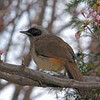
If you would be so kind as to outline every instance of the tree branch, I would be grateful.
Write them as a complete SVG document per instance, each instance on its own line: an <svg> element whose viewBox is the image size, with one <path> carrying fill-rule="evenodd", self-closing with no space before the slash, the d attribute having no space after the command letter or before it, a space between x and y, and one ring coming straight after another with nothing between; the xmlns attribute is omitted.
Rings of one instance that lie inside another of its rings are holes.
<svg viewBox="0 0 100 100"><path fill-rule="evenodd" d="M88 88L93 89L93 88L97 89L95 88L100 88L100 77L90 77L92 76L83 77L88 81L86 82L82 82L70 79L69 79L66 77L61 77L53 76L37 71L27 68L25 68L25 67L21 65L22 66L15 65L4 63L1 61L0 62L0 78L4 79L10 82L24 86L26 85L31 86L46 87L58 87L73 88Z"/></svg>

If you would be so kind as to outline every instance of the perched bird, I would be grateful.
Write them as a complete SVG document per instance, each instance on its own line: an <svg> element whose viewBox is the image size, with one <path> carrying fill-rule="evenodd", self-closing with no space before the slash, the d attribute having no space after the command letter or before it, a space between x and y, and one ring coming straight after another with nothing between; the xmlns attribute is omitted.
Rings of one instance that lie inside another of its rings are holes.
<svg viewBox="0 0 100 100"><path fill-rule="evenodd" d="M82 74L77 66L76 62L75 61L75 55L71 47L59 37L55 36L56 35L51 34L44 28L40 26L34 25L34 26L29 29L30 30L24 31L22 31L20 32L26 34L29 38L31 46L30 45L31 49L31 56L35 62L37 64L38 68L50 71L61 72L59 71L63 70L68 73L69 78L74 79L80 81L85 81Z"/></svg>

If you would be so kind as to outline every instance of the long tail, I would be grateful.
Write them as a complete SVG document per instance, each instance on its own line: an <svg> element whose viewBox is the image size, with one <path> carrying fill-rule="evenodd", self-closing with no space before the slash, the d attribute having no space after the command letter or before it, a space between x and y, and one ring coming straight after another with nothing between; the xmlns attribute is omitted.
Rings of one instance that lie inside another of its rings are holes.
<svg viewBox="0 0 100 100"><path fill-rule="evenodd" d="M68 74L68 75L70 79L74 79L78 81L85 81L85 80L82 74L76 64L76 63L69 62L68 64L67 62L68 68L67 70ZM90 91L91 90L85 89L84 90L84 87L80 89L79 87L78 90L81 96L83 97L84 95L88 95Z"/></svg>
<svg viewBox="0 0 100 100"><path fill-rule="evenodd" d="M85 81L85 80L82 74L76 64L77 63L69 62L68 64L67 62L68 68L67 70L69 78L74 79L80 81Z"/></svg>

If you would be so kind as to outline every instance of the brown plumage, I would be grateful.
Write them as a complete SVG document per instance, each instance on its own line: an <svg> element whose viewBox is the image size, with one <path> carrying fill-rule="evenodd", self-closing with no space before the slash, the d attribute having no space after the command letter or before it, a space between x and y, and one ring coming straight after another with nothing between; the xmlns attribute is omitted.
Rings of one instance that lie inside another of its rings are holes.
<svg viewBox="0 0 100 100"><path fill-rule="evenodd" d="M34 42L35 49L38 55L45 56L43 57L51 58L60 59L64 61L65 62L64 66L66 70L67 67L67 69L70 73L73 78L80 81L84 81L84 79L81 73L76 64L75 59L75 55L71 47L60 38L56 36L52 35L48 35L44 36L41 38L35 41ZM56 63L61 63L60 61Z"/></svg>
<svg viewBox="0 0 100 100"><path fill-rule="evenodd" d="M67 70L69 78L70 78L80 81L85 81L82 74L77 66L76 62L75 61L75 55L71 47L59 37L55 36L56 35L51 35L47 30L39 26L34 26L27 31L22 31L22 33L27 34L30 40L31 46L31 55L33 59L39 68L42 69L51 71L60 72L61 70L65 70L66 73L66 69Z"/></svg>

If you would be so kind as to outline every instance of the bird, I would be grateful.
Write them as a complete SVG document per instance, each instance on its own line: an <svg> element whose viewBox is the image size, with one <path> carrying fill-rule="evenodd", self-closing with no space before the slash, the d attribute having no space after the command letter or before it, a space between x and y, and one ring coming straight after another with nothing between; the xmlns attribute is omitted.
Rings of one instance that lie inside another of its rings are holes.
<svg viewBox="0 0 100 100"><path fill-rule="evenodd" d="M22 33L28 36L30 41L31 58L32 58L38 67L40 69L49 71L53 71L58 73L62 70L64 70L64 73L68 72L68 76L70 79L74 79L78 81L85 81L85 80L81 72L78 67L76 62L76 58L73 50L71 46L62 39L59 37L55 35L54 35L47 31L48 30L42 27L43 26L33 25L32 27L27 30L23 31L19 31Z"/></svg>

